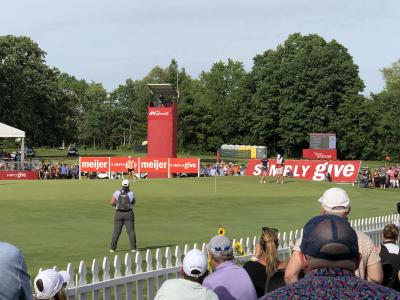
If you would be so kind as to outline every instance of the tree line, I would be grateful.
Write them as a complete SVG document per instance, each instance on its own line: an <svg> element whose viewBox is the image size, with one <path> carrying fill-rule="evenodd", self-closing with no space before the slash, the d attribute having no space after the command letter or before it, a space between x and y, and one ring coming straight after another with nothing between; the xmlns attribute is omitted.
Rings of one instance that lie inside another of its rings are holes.
<svg viewBox="0 0 400 300"><path fill-rule="evenodd" d="M175 85L178 77L180 95L178 105L178 147L180 151L201 152L213 152L224 143L233 144L266 145L270 153L280 152L291 157L299 157L303 148L308 148L309 132L336 132L339 158L345 159L380 159L388 154L399 161L400 139L399 127L400 103L400 60L382 70L386 85L380 93L367 96L362 95L364 84L359 75L358 67L346 48L335 40L327 41L315 34L303 35L296 33L290 35L284 43L255 56L251 70L247 71L242 62L229 59L214 63L210 69L193 78L173 59L167 68L156 66L141 80L128 79L111 92L107 91L101 83L79 79L45 63L46 53L29 37L0 36L0 100L1 122L24 130L31 144L35 146L58 146L63 142L106 149L135 147L147 138L147 105L151 95L147 83L171 83Z"/></svg>

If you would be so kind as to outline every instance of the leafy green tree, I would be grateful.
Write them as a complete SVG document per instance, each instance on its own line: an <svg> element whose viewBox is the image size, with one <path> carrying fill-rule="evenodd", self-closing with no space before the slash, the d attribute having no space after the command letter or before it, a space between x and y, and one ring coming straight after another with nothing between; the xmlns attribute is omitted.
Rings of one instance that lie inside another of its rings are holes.
<svg viewBox="0 0 400 300"><path fill-rule="evenodd" d="M66 118L71 114L67 99L60 91L58 87L59 70L51 68L45 64L45 52L39 48L39 46L28 37L17 37L8 35L6 36L0 36L0 99L1 121L24 130L31 143L35 145L53 145L59 142L57 137L66 135L70 129L71 123Z"/></svg>
<svg viewBox="0 0 400 300"><path fill-rule="evenodd" d="M193 91L193 96L199 104L203 107L202 112L205 118L204 121L207 122L208 131L205 137L207 142L205 150L214 151L225 143L243 143L242 138L240 136L243 121L243 117L241 109L246 95L247 90L243 88L246 82L246 72L241 62L234 61L229 59L227 62L218 62L214 64L208 72L202 72L196 85Z"/></svg>
<svg viewBox="0 0 400 300"><path fill-rule="evenodd" d="M315 34L304 36L298 33L289 36L283 45L279 45L276 50L268 50L261 55L257 55L254 59L254 65L251 73L253 93L251 101L254 108L252 118L253 126L251 130L256 138L257 143L267 145L271 151L283 151L290 156L300 156L302 148L308 147L308 132L329 132L341 129L339 113L345 114L346 110L339 111L340 106L343 102L348 107L356 108L359 103L358 93L363 90L363 83L358 74L358 68L345 48L334 40L327 42L321 37ZM338 139L348 139L344 132L340 131Z"/></svg>
<svg viewBox="0 0 400 300"><path fill-rule="evenodd" d="M374 113L373 122L376 129L375 142L376 153L375 156L378 159L382 159L388 153L394 160L399 161L400 159L400 134L399 129L400 125L400 121L399 117L400 113L400 60L398 60L389 67L382 69L383 76L386 82L384 90L380 93L372 96L373 109Z"/></svg>

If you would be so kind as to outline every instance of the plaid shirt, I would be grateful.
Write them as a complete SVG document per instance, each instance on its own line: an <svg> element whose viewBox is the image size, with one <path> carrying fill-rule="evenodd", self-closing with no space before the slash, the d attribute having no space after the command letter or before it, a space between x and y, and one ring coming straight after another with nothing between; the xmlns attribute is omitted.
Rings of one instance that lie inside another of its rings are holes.
<svg viewBox="0 0 400 300"><path fill-rule="evenodd" d="M312 271L299 281L269 293L261 299L342 299L340 300L349 299L400 299L400 293L393 290L358 278L350 271L340 268L319 268Z"/></svg>

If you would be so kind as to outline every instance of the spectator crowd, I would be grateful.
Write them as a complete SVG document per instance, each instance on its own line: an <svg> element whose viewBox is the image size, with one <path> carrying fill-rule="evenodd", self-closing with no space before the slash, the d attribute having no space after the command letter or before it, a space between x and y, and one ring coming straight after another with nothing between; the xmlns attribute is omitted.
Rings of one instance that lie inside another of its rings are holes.
<svg viewBox="0 0 400 300"><path fill-rule="evenodd" d="M245 175L246 167L245 165L231 162L227 163L222 162L221 163L209 164L205 165L201 165L200 170L200 177L219 176L243 176Z"/></svg>
<svg viewBox="0 0 400 300"><path fill-rule="evenodd" d="M40 179L79 179L79 168L78 164L72 164L52 162L47 162L43 161L38 169Z"/></svg>
<svg viewBox="0 0 400 300"><path fill-rule="evenodd" d="M367 167L363 168L361 172L361 184L366 188L379 188L383 189L390 188L399 188L399 178L400 166L394 165L392 166L382 166L375 169L371 169Z"/></svg>

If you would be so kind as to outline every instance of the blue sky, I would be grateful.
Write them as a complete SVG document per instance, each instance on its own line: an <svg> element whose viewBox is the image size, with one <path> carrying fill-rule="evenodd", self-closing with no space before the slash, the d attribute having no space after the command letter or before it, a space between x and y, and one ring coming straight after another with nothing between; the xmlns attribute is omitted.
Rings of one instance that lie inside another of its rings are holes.
<svg viewBox="0 0 400 300"><path fill-rule="evenodd" d="M140 79L156 65L167 67L173 57L192 77L197 77L201 71L209 69L213 63L230 58L241 61L248 70L252 67L253 57L284 42L290 33L299 32L303 34L316 33L328 40L335 39L349 50L360 70L360 75L366 86L364 94L382 91L384 84L380 70L400 58L400 41L399 37L400 19L400 0L277 0L232 1L220 0L185 1L171 0L166 1L120 0L109 1L103 0L1 0L0 35L12 34L30 36L47 54L47 63L77 77L102 83L110 91L129 78Z"/></svg>

